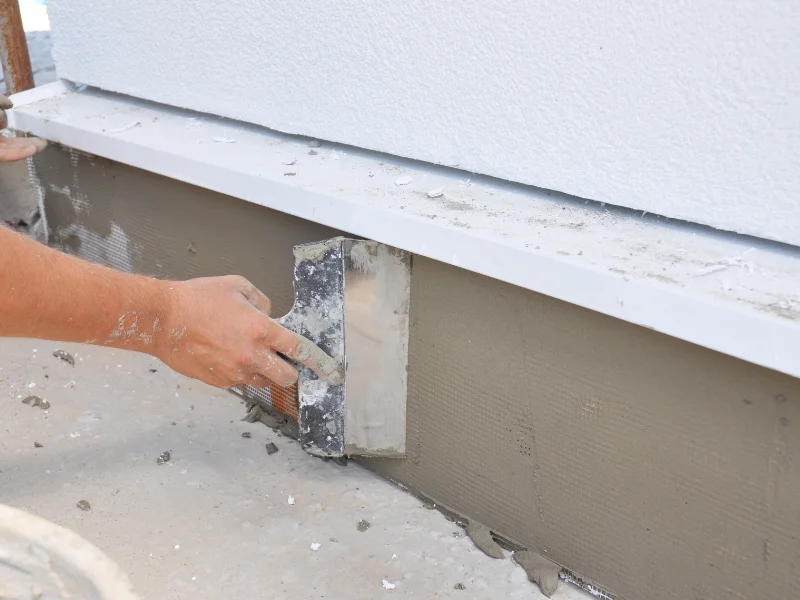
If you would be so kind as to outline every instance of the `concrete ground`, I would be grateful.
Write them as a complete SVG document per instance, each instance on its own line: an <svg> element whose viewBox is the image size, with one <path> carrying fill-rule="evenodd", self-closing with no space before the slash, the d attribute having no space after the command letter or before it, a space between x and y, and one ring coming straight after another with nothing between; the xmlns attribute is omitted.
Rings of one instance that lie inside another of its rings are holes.
<svg viewBox="0 0 800 600"><path fill-rule="evenodd" d="M253 598L294 600L320 598L374 599L378 598L544 599L512 559L494 560L477 550L462 529L409 494L354 463L344 467L306 455L297 444L261 425L240 422L245 410L236 396L175 374L152 357L109 349L32 340L0 339L0 503L24 509L73 530L103 550L129 574L143 600ZM591 596L564 583L553 598L576 600ZM21 403L23 398L34 393L52 403L47 411ZM75 367L53 356L54 349L67 349L76 360ZM268 456L264 444L274 441L280 452ZM172 460L160 466L156 458L168 449ZM84 499L92 508L85 512L75 505ZM358 531L361 519L371 524L366 531ZM397 587L386 591L384 581Z"/></svg>

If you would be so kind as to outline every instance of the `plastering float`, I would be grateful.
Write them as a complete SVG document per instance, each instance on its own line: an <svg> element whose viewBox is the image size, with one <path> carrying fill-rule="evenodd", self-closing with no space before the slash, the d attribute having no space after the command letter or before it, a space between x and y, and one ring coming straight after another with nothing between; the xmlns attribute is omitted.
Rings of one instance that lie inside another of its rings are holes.
<svg viewBox="0 0 800 600"><path fill-rule="evenodd" d="M298 439L307 452L320 457L365 456L404 457L406 450L406 409L411 257L409 253L373 241L338 238L294 247L294 280L295 300L291 311L277 322L311 340L343 366L344 382L340 385L329 385L306 367L300 366L297 385L287 389L272 386L261 389L246 387L236 391L249 399L249 421L259 419L264 411L278 413L298 425Z"/></svg>

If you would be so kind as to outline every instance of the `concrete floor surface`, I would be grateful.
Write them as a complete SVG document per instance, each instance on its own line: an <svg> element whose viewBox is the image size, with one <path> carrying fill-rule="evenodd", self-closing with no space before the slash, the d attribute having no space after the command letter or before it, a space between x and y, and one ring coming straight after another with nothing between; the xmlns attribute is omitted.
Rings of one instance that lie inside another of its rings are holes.
<svg viewBox="0 0 800 600"><path fill-rule="evenodd" d="M175 374L152 357L110 349L32 340L0 339L0 502L24 509L69 528L101 548L129 574L143 600L250 598L290 600L321 598L370 599L374 598L539 599L544 598L512 559L494 560L482 554L457 526L435 510L427 510L418 499L352 462L344 467L306 455L297 444L261 425L240 422L245 410L236 396ZM563 583L554 598L577 600L591 596ZM52 403L48 411L21 403L23 398L34 393ZM76 359L75 367L53 356L53 350L64 348ZM169 449L172 460L160 466L156 458ZM274 441L280 452L268 456L264 444ZM84 499L92 508L85 512L75 505ZM367 531L358 531L361 519L371 524Z"/></svg>

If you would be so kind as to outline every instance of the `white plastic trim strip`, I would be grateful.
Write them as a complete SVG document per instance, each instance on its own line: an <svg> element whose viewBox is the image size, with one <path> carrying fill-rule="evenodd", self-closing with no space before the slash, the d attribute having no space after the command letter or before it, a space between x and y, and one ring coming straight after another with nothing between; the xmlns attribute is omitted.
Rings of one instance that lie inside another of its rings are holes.
<svg viewBox="0 0 800 600"><path fill-rule="evenodd" d="M597 311L794 376L800 376L800 249L729 234L605 206L552 192L485 178L473 178L459 171L327 143L312 147L307 140L249 125L91 89L81 89L62 81L16 95L10 119L13 128L86 152L141 168L391 245Z"/></svg>

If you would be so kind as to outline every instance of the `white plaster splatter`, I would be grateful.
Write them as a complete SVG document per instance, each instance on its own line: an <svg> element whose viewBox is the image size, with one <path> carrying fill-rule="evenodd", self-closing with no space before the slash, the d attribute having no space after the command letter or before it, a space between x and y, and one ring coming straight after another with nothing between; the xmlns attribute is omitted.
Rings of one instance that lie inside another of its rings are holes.
<svg viewBox="0 0 800 600"><path fill-rule="evenodd" d="M321 544L316 542L310 544L310 549L315 552L318 551L321 546Z"/></svg>
<svg viewBox="0 0 800 600"><path fill-rule="evenodd" d="M383 588L386 590L392 590L396 588L396 584L384 579L382 582Z"/></svg>
<svg viewBox="0 0 800 600"><path fill-rule="evenodd" d="M109 129L103 130L107 133L112 134L116 134L124 132L134 128L138 126L141 126L141 122L137 120L126 125L122 127L113 129Z"/></svg>
<svg viewBox="0 0 800 600"><path fill-rule="evenodd" d="M185 125L186 128L199 128L208 127L208 124L200 121L195 117L191 117L190 119L189 117L189 121L190 122Z"/></svg>
<svg viewBox="0 0 800 600"><path fill-rule="evenodd" d="M301 386L299 402L301 406L315 405L317 402L324 401L328 386L323 380L305 380Z"/></svg>
<svg viewBox="0 0 800 600"><path fill-rule="evenodd" d="M695 271L695 276L699 277L704 276L725 270L728 268L728 265L720 264L715 264L702 268Z"/></svg>
<svg viewBox="0 0 800 600"><path fill-rule="evenodd" d="M396 178L394 182L396 186L401 186L410 184L412 182L412 178L408 176L401 176Z"/></svg>
<svg viewBox="0 0 800 600"><path fill-rule="evenodd" d="M440 187L431 190L427 192L427 196L430 198L438 198L443 196L444 192L444 188Z"/></svg>

